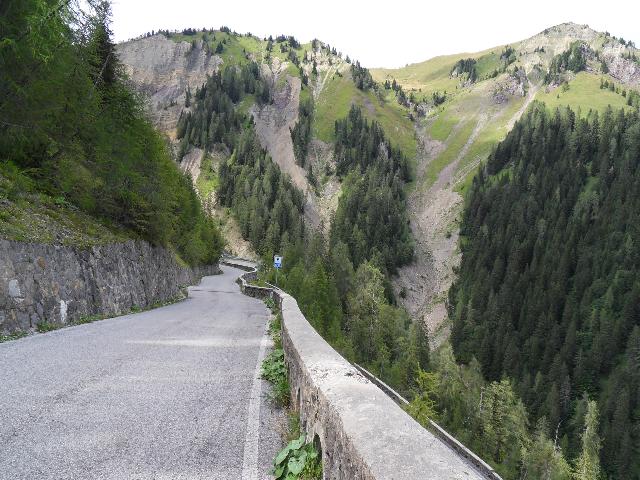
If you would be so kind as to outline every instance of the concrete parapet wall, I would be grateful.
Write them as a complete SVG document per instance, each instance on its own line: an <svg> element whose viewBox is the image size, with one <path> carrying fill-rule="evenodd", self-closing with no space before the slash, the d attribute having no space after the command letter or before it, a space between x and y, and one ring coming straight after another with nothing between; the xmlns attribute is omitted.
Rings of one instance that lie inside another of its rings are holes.
<svg viewBox="0 0 640 480"><path fill-rule="evenodd" d="M489 480L502 480L498 473L489 465L450 434L434 421L430 420L430 431L440 438L442 441L472 464ZM355 366L363 375L374 383L399 405L402 407L410 403L392 388L381 380L362 367L356 364Z"/></svg>
<svg viewBox="0 0 640 480"><path fill-rule="evenodd" d="M386 394L332 348L312 327L301 312L295 299L281 290L254 286L249 284L255 277L255 270L240 277L239 283L243 293L260 298L272 297L280 305L282 313L282 342L289 374L292 407L299 411L302 429L307 435L308 440L317 443L322 452L324 478L328 480L406 480L481 479L485 477L461 455L419 424Z"/></svg>

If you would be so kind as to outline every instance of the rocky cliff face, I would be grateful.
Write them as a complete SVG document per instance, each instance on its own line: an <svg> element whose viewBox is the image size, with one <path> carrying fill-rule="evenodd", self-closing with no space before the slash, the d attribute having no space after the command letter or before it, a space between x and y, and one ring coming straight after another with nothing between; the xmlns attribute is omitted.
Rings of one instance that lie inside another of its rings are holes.
<svg viewBox="0 0 640 480"><path fill-rule="evenodd" d="M307 180L306 171L296 163L291 135L291 131L298 121L301 84L300 78L283 73L286 69L286 62L280 63L277 58L271 66L263 64L262 75L271 80L273 92L273 103L263 106L253 105L250 111L254 119L257 134L263 148L267 150L271 157L281 170L289 175L293 183L304 193L306 198L305 213L305 218L308 224L315 228L319 227L321 220L317 199ZM279 83L279 79L284 76L285 81Z"/></svg>
<svg viewBox="0 0 640 480"><path fill-rule="evenodd" d="M612 45L605 49L603 53L603 56L609 70L609 74L623 83L629 85L636 87L640 87L640 64L627 58L623 58L624 48L619 44L617 45Z"/></svg>
<svg viewBox="0 0 640 480"><path fill-rule="evenodd" d="M602 60L606 63L610 75L624 84L635 86L640 86L640 64L630 59L624 58L624 54L632 50L637 52L637 49L624 46L617 40L593 29L586 25L581 25L570 22L551 27L536 35L513 45L518 52L519 59L528 74L537 66L541 66L547 70L553 57L567 50L573 42L579 41L589 46L592 52L599 52ZM596 68L599 68L599 62L596 62Z"/></svg>
<svg viewBox="0 0 640 480"><path fill-rule="evenodd" d="M586 25L580 25L573 23L566 23L548 28L536 35L515 44L514 47L524 55L538 53L542 58L547 57L552 57L567 50L572 43L576 41L581 41L593 46L600 37L603 35Z"/></svg>
<svg viewBox="0 0 640 480"><path fill-rule="evenodd" d="M296 164L294 155L293 146L290 130L294 128L298 120L299 99L301 83L299 78L287 75L286 80L280 88L274 86L273 103L260 107L256 104L251 109L256 127L256 131L261 143L281 169L289 173L294 184L303 191L307 190L308 186L304 169ZM277 80L279 74L268 73L264 76L272 76Z"/></svg>
<svg viewBox="0 0 640 480"><path fill-rule="evenodd" d="M171 138L175 140L175 129L180 114L184 107L186 91L188 87L193 91L205 83L207 76L213 74L223 62L219 56L210 54L204 50L201 41L197 41L192 44L188 42L177 42L162 35L155 35L150 37L122 43L117 46L118 54L129 76L138 90L148 96L149 113L154 124Z"/></svg>
<svg viewBox="0 0 640 480"><path fill-rule="evenodd" d="M193 269L179 264L171 252L142 241L132 241L101 246L86 250L65 246L28 243L0 240L0 333L30 330L43 322L63 325L91 315L104 315L111 316L126 313L135 308L144 308L173 299L180 295L183 286L194 284L204 275L219 273L219 267L215 265Z"/></svg>
<svg viewBox="0 0 640 480"><path fill-rule="evenodd" d="M161 34L150 37L131 41L118 45L118 53L135 87L148 98L149 113L154 125L171 139L175 140L176 126L181 113L184 109L186 88L194 91L206 81L207 76L217 71L223 63L221 58L206 51L199 39L193 43L172 41ZM319 201L308 183L305 170L296 163L290 131L298 122L299 99L301 84L300 78L287 75L288 62L274 58L272 63L261 63L263 77L267 79L272 87L274 101L270 104L260 107L253 105L250 110L255 122L257 135L262 145L282 171L288 174L296 186L305 193L307 201L305 212L308 224L317 228L323 219L328 223L329 212L320 212ZM194 149L182 159L182 168L191 173L193 180L197 180L203 151Z"/></svg>

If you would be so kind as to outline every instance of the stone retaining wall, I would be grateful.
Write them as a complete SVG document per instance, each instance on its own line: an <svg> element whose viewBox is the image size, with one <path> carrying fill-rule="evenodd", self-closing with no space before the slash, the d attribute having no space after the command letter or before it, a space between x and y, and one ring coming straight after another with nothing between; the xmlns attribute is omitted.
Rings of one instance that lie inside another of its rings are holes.
<svg viewBox="0 0 640 480"><path fill-rule="evenodd" d="M301 427L310 441L314 441L322 451L324 478L328 480L402 480L483 479L483 475L460 455L420 425L380 389L333 349L311 326L300 311L295 299L281 290L254 286L247 282L256 277L253 271L240 277L239 283L243 293L260 298L272 297L280 305L282 313L282 341L291 389L291 404L300 414Z"/></svg>
<svg viewBox="0 0 640 480"><path fill-rule="evenodd" d="M190 268L179 264L174 254L163 248L153 246L143 241L131 241L94 247L90 249L80 249L68 246L37 244L0 240L0 334L32 329L40 323L66 324L91 315L116 315L128 312L135 308L143 309L178 297L184 287L198 282L202 276L220 273L218 265Z"/></svg>

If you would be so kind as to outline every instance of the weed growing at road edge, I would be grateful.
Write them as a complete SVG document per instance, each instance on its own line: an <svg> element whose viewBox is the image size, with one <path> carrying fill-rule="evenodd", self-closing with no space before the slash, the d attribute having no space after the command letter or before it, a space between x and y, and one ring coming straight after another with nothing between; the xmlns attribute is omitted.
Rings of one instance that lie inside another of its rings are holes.
<svg viewBox="0 0 640 480"><path fill-rule="evenodd" d="M36 327L37 332L42 333L43 333L55 330L65 326L61 324L57 324L46 321L41 321L43 322L38 323Z"/></svg>
<svg viewBox="0 0 640 480"><path fill-rule="evenodd" d="M22 338L28 335L29 333L28 331L24 331L20 330L22 331L18 331L8 334L0 334L0 343L17 339Z"/></svg>
<svg viewBox="0 0 640 480"><path fill-rule="evenodd" d="M266 357L262 364L262 377L272 384L272 391L270 395L277 405L284 407L288 406L289 402L289 393L290 389L287 374L286 366L284 360L284 352L282 348L276 348Z"/></svg>
<svg viewBox="0 0 640 480"><path fill-rule="evenodd" d="M276 480L322 480L322 461L321 456L313 443L305 444L305 435L300 433L300 417L297 411L288 410L288 432L286 436L288 443L278 454L274 461L274 468L272 472ZM280 406L289 407L290 399L290 389L281 338L282 316L279 312L270 321L268 331L274 342L274 349L264 360L262 366L262 376L272 384L273 390L271 394L272 399Z"/></svg>
<svg viewBox="0 0 640 480"><path fill-rule="evenodd" d="M274 348L264 360L262 364L262 377L272 384L272 391L270 395L273 401L278 405L285 408L289 405L290 393L290 388L287 376L287 369L285 364L281 338L281 314L279 313L271 319L268 330L274 342Z"/></svg>
<svg viewBox="0 0 640 480"><path fill-rule="evenodd" d="M269 333L271 336L274 343L274 349L282 349L281 328L281 324L282 318L279 312L275 317L273 317L269 324Z"/></svg>
<svg viewBox="0 0 640 480"><path fill-rule="evenodd" d="M298 438L289 442L285 448L279 452L274 461L274 467L273 474L276 480L318 480L322 479L322 464L320 455L312 443L305 443L305 435L303 434Z"/></svg>
<svg viewBox="0 0 640 480"><path fill-rule="evenodd" d="M300 419L299 412L293 410L289 410L287 417L288 431L286 437L286 441L289 442L300 437L301 433L300 424Z"/></svg>
<svg viewBox="0 0 640 480"><path fill-rule="evenodd" d="M272 313L275 313L276 307L275 301L270 297L266 297L264 301L264 302L268 309L269 308Z"/></svg>

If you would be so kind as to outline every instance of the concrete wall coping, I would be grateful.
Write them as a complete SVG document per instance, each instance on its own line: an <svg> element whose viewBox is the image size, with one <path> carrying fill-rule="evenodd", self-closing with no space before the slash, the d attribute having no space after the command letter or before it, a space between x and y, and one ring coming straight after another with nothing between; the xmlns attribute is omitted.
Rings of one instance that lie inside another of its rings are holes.
<svg viewBox="0 0 640 480"><path fill-rule="evenodd" d="M493 480L502 480L502 477L488 464L449 433L433 420L429 420L430 430L451 448L452 448L469 461L488 479ZM359 365L353 364L363 375L374 383L400 406L407 405L409 402L391 387L370 372Z"/></svg>
<svg viewBox="0 0 640 480"><path fill-rule="evenodd" d="M309 440L319 441L322 450L324 478L334 480L392 480L479 479L485 478L474 467L432 433L425 429L388 396L331 347L312 327L301 312L295 299L281 290L255 286L248 283L256 278L255 270L241 276L238 281L243 293L260 298L271 297L280 305L282 313L282 341L289 372L293 408L299 410L302 427ZM225 262L231 267L234 262Z"/></svg>

